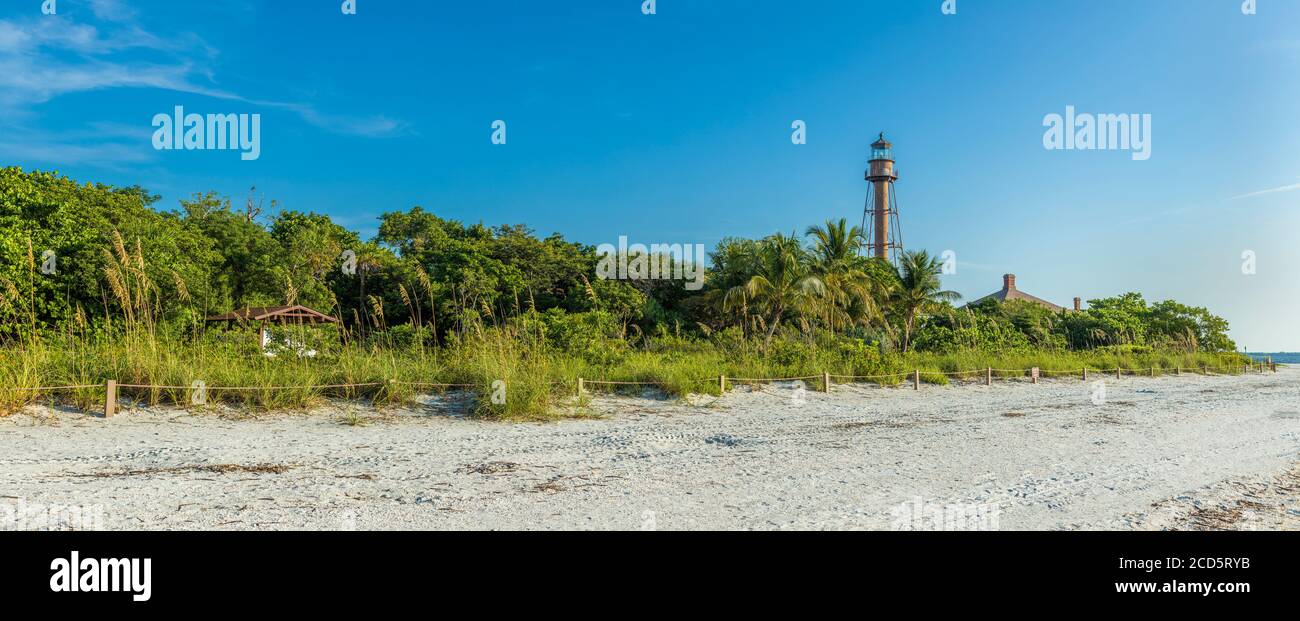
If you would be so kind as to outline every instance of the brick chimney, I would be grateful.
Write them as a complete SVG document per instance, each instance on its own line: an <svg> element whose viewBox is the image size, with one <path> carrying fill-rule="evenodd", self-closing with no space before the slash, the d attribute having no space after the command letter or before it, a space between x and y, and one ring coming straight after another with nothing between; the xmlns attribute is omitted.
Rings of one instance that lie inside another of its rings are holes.
<svg viewBox="0 0 1300 621"><path fill-rule="evenodd" d="M1004 278L1004 290L1009 291L1016 291L1016 276L1013 274L1005 274L1003 278Z"/></svg>
<svg viewBox="0 0 1300 621"><path fill-rule="evenodd" d="M1081 303L1082 301L1080 297L1074 297L1074 311L1081 311Z"/></svg>

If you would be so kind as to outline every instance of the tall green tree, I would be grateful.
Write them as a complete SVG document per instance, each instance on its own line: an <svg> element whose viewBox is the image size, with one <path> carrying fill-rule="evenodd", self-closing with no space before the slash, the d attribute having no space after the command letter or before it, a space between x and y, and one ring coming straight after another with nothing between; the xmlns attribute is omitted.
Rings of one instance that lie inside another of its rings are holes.
<svg viewBox="0 0 1300 621"><path fill-rule="evenodd" d="M882 318L878 301L885 288L867 270L869 260L860 255L864 240L863 231L857 226L849 227L846 220L842 218L837 221L827 220L824 226L810 226L806 234L813 239L812 258L812 270L823 282L827 299L824 305L823 320L832 331L851 325L869 325Z"/></svg>
<svg viewBox="0 0 1300 621"><path fill-rule="evenodd" d="M795 236L778 233L761 242L757 248L753 273L743 283L732 288L727 292L725 300L729 309L745 308L756 312L765 328L764 347L768 346L781 323L792 314L807 314L815 310L825 294L825 283L812 271L812 263L806 250Z"/></svg>
<svg viewBox="0 0 1300 621"><path fill-rule="evenodd" d="M198 288L219 261L212 240L174 215L161 213L152 207L159 198L138 187L116 188L100 184L82 184L53 172L26 172L16 167L0 168L0 336L32 335L62 326L75 317L100 326L113 314L114 296L106 283L106 271L120 254L114 246L116 239L138 259L131 268L145 285L138 290L135 303L147 306L150 317L174 325L192 325L202 313L191 293Z"/></svg>
<svg viewBox="0 0 1300 621"><path fill-rule="evenodd" d="M953 291L943 290L940 277L942 273L942 263L937 257L933 257L924 251L913 251L902 254L898 271L898 286L893 293L892 302L902 318L903 330L903 352L909 351L912 339L912 334L919 316L937 310L945 303L959 300L961 295Z"/></svg>

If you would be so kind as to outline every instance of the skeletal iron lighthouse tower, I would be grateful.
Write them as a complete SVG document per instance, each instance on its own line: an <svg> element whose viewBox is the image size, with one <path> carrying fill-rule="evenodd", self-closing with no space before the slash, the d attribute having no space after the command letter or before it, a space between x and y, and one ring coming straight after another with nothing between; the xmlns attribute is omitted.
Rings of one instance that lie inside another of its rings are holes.
<svg viewBox="0 0 1300 621"><path fill-rule="evenodd" d="M873 186L867 197L864 211L863 228L866 235L868 253L872 256L896 264L903 247L894 186L898 178L892 153L892 144L886 140L882 132L878 140L872 144L871 159L864 178Z"/></svg>

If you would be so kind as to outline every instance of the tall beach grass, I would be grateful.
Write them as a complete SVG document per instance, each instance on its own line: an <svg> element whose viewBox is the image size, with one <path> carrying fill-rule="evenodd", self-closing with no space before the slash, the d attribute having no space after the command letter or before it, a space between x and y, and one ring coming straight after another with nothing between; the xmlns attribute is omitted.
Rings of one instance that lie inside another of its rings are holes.
<svg viewBox="0 0 1300 621"><path fill-rule="evenodd" d="M822 373L834 375L833 382L870 381L884 385L898 384L917 369L926 383L949 383L958 372L993 370L997 377L1021 376L1036 366L1048 378L1082 371L1113 372L1117 367L1137 373L1197 372L1206 367L1222 373L1241 372L1245 359L1240 354L1119 349L1113 350L885 354L852 339L813 341L786 338L766 350L753 343L725 344L684 338L650 339L636 348L624 348L615 355L595 357L557 350L538 339L506 329L487 329L442 346L333 344L312 357L285 352L272 357L264 354L247 334L219 332L192 338L158 336L142 331L118 338L57 337L0 347L0 416L37 402L59 402L92 412L103 405L105 380L117 380L121 398L146 404L191 407L190 387L199 380L207 387L207 401L257 411L308 409L332 399L364 400L379 406L413 403L418 395L453 389L475 393L474 413L480 417L510 419L548 419L564 410L556 406L575 395L578 377L586 379L588 390L643 392L647 383L672 396L720 393L718 376L730 377L732 383L781 378L809 378L820 387ZM95 387L49 392L37 388L88 385ZM491 397L503 387L505 400Z"/></svg>

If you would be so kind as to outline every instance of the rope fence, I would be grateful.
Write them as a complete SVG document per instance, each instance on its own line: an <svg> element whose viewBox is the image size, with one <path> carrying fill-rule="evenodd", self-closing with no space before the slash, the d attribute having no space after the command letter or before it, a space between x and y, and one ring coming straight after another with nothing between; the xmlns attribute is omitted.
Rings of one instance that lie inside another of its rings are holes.
<svg viewBox="0 0 1300 621"><path fill-rule="evenodd" d="M89 385L53 386L49 387L24 387L4 388L0 387L0 392L6 391L13 392L52 392L68 390L73 390L99 388L104 387L104 384L92 384Z"/></svg>
<svg viewBox="0 0 1300 621"><path fill-rule="evenodd" d="M925 376L960 377L983 374L985 384L991 386L995 376L1029 377L1034 384L1043 376L1080 376L1086 383L1090 373L1121 378L1126 374L1134 376L1145 375L1152 377L1169 374L1167 369L1152 367L1148 369L1128 369L1121 367L1106 369L1044 370L1036 367L1028 369L1000 369L988 367L982 369L943 372L919 370L873 375L842 375L825 372L818 375L777 378L730 378L725 375L685 381L686 385L717 384L720 393L725 393L729 383L756 385L778 382L820 380L822 392L829 392L834 380L845 380L838 383L854 383L862 381L899 380L911 379L915 390L919 390ZM367 388L395 385L400 386L436 388L477 388L484 384L465 383L411 382L392 379L384 382L291 386L183 386L144 384L119 384L113 379L101 384L31 387L0 387L0 393L50 393L75 390L103 389L105 393L105 418L116 415L118 389L147 390L166 390L245 391L328 390ZM1212 371L1277 373L1277 366L1270 357L1265 362L1238 366L1202 366L1186 369L1176 367L1172 375L1181 376L1184 370L1210 375ZM577 395L585 394L588 386L648 386L665 387L665 381L631 381L591 380L580 377L575 379ZM567 381L554 381L553 385L567 385Z"/></svg>
<svg viewBox="0 0 1300 621"><path fill-rule="evenodd" d="M253 391L276 390L316 390L373 387L385 385L381 382L371 382L373 383L299 386L266 386L244 387L210 386L203 386L204 390L215 391ZM194 386L143 385L139 384L117 384L118 388L142 389L147 390L192 390ZM103 385L96 385L97 388Z"/></svg>
<svg viewBox="0 0 1300 621"><path fill-rule="evenodd" d="M400 385L418 387L456 388L472 388L477 386L477 384L457 383L443 383L421 382L410 382L393 380L389 383Z"/></svg>

